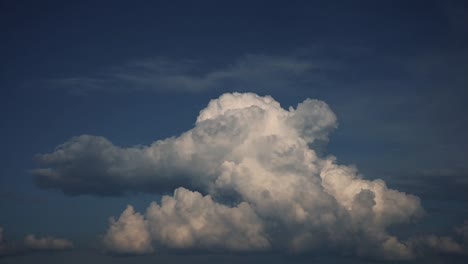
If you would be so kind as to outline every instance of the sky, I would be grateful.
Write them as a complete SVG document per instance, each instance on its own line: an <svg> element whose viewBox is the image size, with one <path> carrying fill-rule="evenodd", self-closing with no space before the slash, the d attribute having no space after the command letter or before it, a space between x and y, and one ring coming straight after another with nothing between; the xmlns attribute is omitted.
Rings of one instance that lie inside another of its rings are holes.
<svg viewBox="0 0 468 264"><path fill-rule="evenodd" d="M98 1L4 1L0 1L0 92L0 143L4 150L0 156L0 263L219 263L465 263L468 258L468 138L467 98L468 68L468 4L464 1Z"/></svg>

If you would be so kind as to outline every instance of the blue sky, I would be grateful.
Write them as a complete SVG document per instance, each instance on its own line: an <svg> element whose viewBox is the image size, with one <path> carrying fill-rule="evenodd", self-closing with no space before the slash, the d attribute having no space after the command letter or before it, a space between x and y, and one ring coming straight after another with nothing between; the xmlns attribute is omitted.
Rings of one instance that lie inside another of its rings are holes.
<svg viewBox="0 0 468 264"><path fill-rule="evenodd" d="M190 258L247 262L259 258L265 262L285 261L311 261L335 262L332 253L317 251L298 256L286 256L276 250L259 254L224 254L177 252L123 258L102 254L100 239L107 232L109 216L119 216L129 203L142 213L152 201L158 201L165 192L133 190L118 196L89 192L68 194L60 188L43 188L33 181L32 170L38 168L37 155L53 152L58 145L83 134L101 136L122 147L150 145L154 141L180 135L194 127L198 114L209 102L225 93L250 92L261 96L270 95L286 109L310 98L324 100L338 117L338 127L329 136L329 143L313 146L320 155L335 155L340 164L356 166L365 179L383 179L390 188L418 196L427 214L415 224L392 227L394 233L410 236L411 231L452 236L454 227L462 225L468 215L466 190L468 186L467 147L468 125L466 115L468 40L467 4L462 1L352 1L238 1L234 2L204 1L139 2L107 1L96 3L89 1L3 1L1 5L0 88L2 164L0 171L0 225L9 241L21 241L25 235L64 237L74 242L74 250L62 252L33 252L4 258L6 263L32 263L36 257L51 263L78 259L92 263L118 261L154 261L160 258L182 262ZM466 256L442 255L438 259L466 260ZM353 256L352 261L365 263L370 259Z"/></svg>

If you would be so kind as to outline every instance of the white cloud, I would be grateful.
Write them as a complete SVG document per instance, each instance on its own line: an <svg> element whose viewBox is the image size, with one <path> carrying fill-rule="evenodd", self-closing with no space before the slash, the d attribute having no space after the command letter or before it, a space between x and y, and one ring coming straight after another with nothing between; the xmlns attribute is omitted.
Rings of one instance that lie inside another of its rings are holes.
<svg viewBox="0 0 468 264"><path fill-rule="evenodd" d="M167 196L162 197L161 206L156 203L152 203L148 209L146 215L150 231L153 238L159 244L173 248L191 248L231 250L238 251L261 250L268 249L270 245L263 228L263 223L249 204L245 202L240 203L235 207L230 207L214 202L210 196L203 196L199 193L190 191L184 188L179 188L175 190L173 197Z"/></svg>
<svg viewBox="0 0 468 264"><path fill-rule="evenodd" d="M146 147L120 148L104 138L86 135L74 138L58 147L53 153L38 155L38 161L43 167L34 171L37 181L41 186L60 189L67 193L117 194L132 191L171 192L175 189L174 196L164 196L160 205L152 203L143 216L128 207L117 221L112 221L103 241L107 248L118 253L147 253L158 247L241 251L250 250L259 251L273 248L293 252L300 252L324 249L392 259L407 259L418 255L417 246L424 244L457 253L455 244L444 238L424 238L420 242L402 241L388 232L388 228L398 224L409 223L421 216L423 212L419 199L415 196L389 189L382 180L366 181L354 167L337 164L336 157L319 157L312 147L315 141L327 142L330 131L337 127L337 118L325 102L307 99L296 107L285 110L271 97L236 93L226 94L211 102L200 112L194 128L179 136L157 141ZM228 207L226 200L237 205Z"/></svg>
<svg viewBox="0 0 468 264"><path fill-rule="evenodd" d="M165 246L173 248L192 248L243 251L268 249L270 245L263 231L262 222L248 203L242 203L235 207L230 207L214 202L210 196L203 196L197 192L193 192L183 188L177 188L174 193L174 197L164 196L160 205L152 203L146 213L146 219L140 214L134 211L133 207L129 205L117 220L110 218L110 226L102 241L107 250L121 254L140 254L153 252L153 241L160 246Z"/></svg>
<svg viewBox="0 0 468 264"><path fill-rule="evenodd" d="M134 211L133 206L127 206L127 209L125 210L117 221L111 217L110 222L110 226L103 240L105 247L114 252L123 253L130 253L135 254L148 253L153 251L151 244L151 239L148 230L147 222L144 220L142 215Z"/></svg>

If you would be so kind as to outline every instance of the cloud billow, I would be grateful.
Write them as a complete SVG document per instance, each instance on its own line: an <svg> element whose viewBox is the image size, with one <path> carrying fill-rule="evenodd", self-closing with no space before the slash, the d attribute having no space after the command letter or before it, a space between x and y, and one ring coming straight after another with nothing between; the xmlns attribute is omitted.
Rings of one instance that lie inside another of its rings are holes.
<svg viewBox="0 0 468 264"><path fill-rule="evenodd" d="M312 147L316 141L326 142L331 131L337 127L337 118L325 102L307 99L295 108L284 109L272 97L234 93L224 95L212 101L201 111L193 128L179 136L157 141L148 146L125 148L116 146L105 138L87 135L76 137L61 145L52 153L38 155L37 159L41 167L33 171L36 182L40 187L60 189L67 194L117 195L132 192L174 193L163 197L160 204L153 202L144 214L136 213L130 205L118 219L112 219L108 230L102 241L108 251L125 254L138 254L154 252L161 248L194 249L243 252L250 251L281 250L291 252L305 252L317 250L335 250L340 252L391 259L409 259L418 255L422 248L437 248L444 252L461 253L461 246L450 238L420 238L405 242L387 231L390 226L412 222L424 213L418 197L388 188L383 180L365 181L354 167L337 164L335 156L319 157Z"/></svg>

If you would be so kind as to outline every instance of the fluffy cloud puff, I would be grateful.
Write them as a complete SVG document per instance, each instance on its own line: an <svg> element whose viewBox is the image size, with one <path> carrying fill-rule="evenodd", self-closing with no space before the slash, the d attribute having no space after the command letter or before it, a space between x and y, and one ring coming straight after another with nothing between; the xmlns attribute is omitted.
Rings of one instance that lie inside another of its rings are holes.
<svg viewBox="0 0 468 264"><path fill-rule="evenodd" d="M123 212L118 221L113 218L110 219L110 227L103 239L103 245L111 251L126 254L135 254L148 253L153 251L151 244L151 238L148 229L147 223L141 214L135 212L132 206L128 206L126 210Z"/></svg>
<svg viewBox="0 0 468 264"><path fill-rule="evenodd" d="M146 219L138 213L134 212L132 206L128 206L117 221L111 219L110 227L103 239L106 248L116 253L146 253L154 251L151 245L153 239L160 246L165 246L173 248L225 249L238 251L259 250L268 249L270 245L263 230L263 223L249 204L244 202L234 207L230 207L214 202L210 196L203 196L197 192L193 192L183 188L177 188L174 193L174 197L164 196L160 205L152 203L146 213Z"/></svg>
<svg viewBox="0 0 468 264"><path fill-rule="evenodd" d="M58 238L50 236L39 238L32 234L27 235L22 242L14 241L5 241L3 234L3 229L4 228L0 227L0 257L5 256L24 254L34 251L55 251L68 250L73 248L73 243L66 239Z"/></svg>
<svg viewBox="0 0 468 264"><path fill-rule="evenodd" d="M381 256L392 259L408 259L417 255L416 246L423 244L455 248L449 241L425 238L404 242L387 232L389 226L408 223L422 215L423 211L418 197L389 189L382 180L369 181L362 178L355 167L338 165L334 157L319 157L312 147L316 141L327 142L330 131L337 127L337 118L325 102L307 99L295 108L284 109L272 97L235 93L225 94L211 102L200 112L194 128L179 136L157 141L146 147L121 148L101 137L82 135L62 144L53 153L38 155L37 160L42 167L33 171L37 183L43 188L57 188L70 195L87 193L100 195L121 194L128 191L171 192L175 189L173 196L164 196L160 204L152 203L144 215L134 212L133 207L128 207L117 220L113 219L103 241L108 250L120 253L148 253L159 247L240 251L278 249L295 252L325 249L370 256Z"/></svg>

